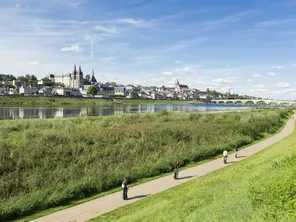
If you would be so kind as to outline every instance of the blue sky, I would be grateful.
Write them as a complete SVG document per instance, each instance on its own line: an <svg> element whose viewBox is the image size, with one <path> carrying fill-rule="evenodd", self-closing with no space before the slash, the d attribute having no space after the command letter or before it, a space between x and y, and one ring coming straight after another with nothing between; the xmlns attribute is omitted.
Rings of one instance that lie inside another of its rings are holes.
<svg viewBox="0 0 296 222"><path fill-rule="evenodd" d="M45 76L49 73L64 74L72 71L74 63L81 64L85 74L90 73L93 67L98 81L113 81L123 84L131 83L144 85L171 86L177 78L183 84L203 90L209 88L224 92L230 90L236 93L279 99L296 99L296 93L296 28L296 0L250 0L246 1L228 0L110 0L51 0L47 1L33 0L0 0L0 23L1 73L10 73L19 76L30 72L40 78Z"/></svg>

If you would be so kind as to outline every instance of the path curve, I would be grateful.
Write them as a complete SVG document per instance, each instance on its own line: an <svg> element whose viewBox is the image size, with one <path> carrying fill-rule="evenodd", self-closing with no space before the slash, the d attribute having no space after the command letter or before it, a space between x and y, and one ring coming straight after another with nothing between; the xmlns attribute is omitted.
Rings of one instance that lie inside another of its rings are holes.
<svg viewBox="0 0 296 222"><path fill-rule="evenodd" d="M132 203L146 196L152 195L163 191L175 186L186 182L190 180L204 175L227 166L227 164L223 164L221 158L181 171L179 176L183 179L174 180L172 175L162 177L131 188L128 194L130 199L126 201L122 200L122 192L118 192L72 207L31 221L38 222L77 222L86 221L93 218L114 210L118 208ZM296 114L294 114L293 118L289 119L281 132L265 140L239 151L239 156L244 156L241 158L235 159L233 154L229 155L228 161L240 161L276 143L291 134L294 129L294 118L296 118Z"/></svg>

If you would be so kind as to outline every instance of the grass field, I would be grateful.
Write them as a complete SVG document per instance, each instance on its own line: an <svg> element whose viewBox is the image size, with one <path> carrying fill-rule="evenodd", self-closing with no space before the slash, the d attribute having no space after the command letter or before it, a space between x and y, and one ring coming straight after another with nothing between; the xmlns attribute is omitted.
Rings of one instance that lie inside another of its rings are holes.
<svg viewBox="0 0 296 222"><path fill-rule="evenodd" d="M61 106L59 105L68 106L86 106L101 105L124 104L186 104L193 103L197 104L203 102L197 101L187 101L165 100L137 100L117 99L113 100L115 101L110 100L95 98L70 97L37 97L15 96L0 96L0 106L41 106L39 105L48 106Z"/></svg>
<svg viewBox="0 0 296 222"><path fill-rule="evenodd" d="M252 221L256 222L271 221L296 221L296 179L295 175L296 169L296 129L293 134L276 144L247 159L230 166L214 172L156 195L149 197L105 215L92 220L92 222L115 221L193 221L209 222L238 221Z"/></svg>
<svg viewBox="0 0 296 222"><path fill-rule="evenodd" d="M243 113L206 114L190 113L171 113L164 111L157 114L139 114L105 117L85 117L69 119L47 120L29 120L1 121L0 128L0 199L0 220L10 220L32 214L37 211L68 204L70 200L76 200L111 189L120 185L123 177L128 177L130 182L135 182L144 178L151 177L172 171L172 165L177 158L186 164L211 158L226 149L231 150L234 144L245 145L266 135L274 132L281 127L292 110L255 110Z"/></svg>

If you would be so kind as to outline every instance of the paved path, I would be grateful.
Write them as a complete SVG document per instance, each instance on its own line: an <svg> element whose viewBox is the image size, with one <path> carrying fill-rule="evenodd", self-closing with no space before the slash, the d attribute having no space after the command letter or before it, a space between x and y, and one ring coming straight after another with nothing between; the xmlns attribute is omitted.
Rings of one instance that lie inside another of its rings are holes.
<svg viewBox="0 0 296 222"><path fill-rule="evenodd" d="M228 166L227 164L223 164L222 158L214 160L179 172L180 180L174 180L172 175L167 176L130 188L128 195L130 199L126 201L122 201L122 192L117 192L82 204L60 211L38 219L32 221L37 222L75 222L86 221L90 219L114 210L125 205L130 204L146 196L152 195L168 189L175 186L186 182L190 180L204 175L221 168ZM240 161L283 139L292 133L294 129L294 119L289 119L281 132L265 140L239 151L239 155L242 158L235 159L232 153L227 160L231 162ZM293 117L296 118L296 113Z"/></svg>

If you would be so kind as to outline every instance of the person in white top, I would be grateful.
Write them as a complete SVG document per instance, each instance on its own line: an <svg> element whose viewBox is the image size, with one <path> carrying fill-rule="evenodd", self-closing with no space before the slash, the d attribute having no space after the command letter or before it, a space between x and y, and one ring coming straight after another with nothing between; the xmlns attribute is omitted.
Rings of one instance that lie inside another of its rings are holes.
<svg viewBox="0 0 296 222"><path fill-rule="evenodd" d="M123 200L128 200L127 194L128 190L128 182L126 178L125 178L122 183L123 195Z"/></svg>
<svg viewBox="0 0 296 222"><path fill-rule="evenodd" d="M227 150L224 150L223 153L223 160L224 164L227 164L227 160L228 154Z"/></svg>

